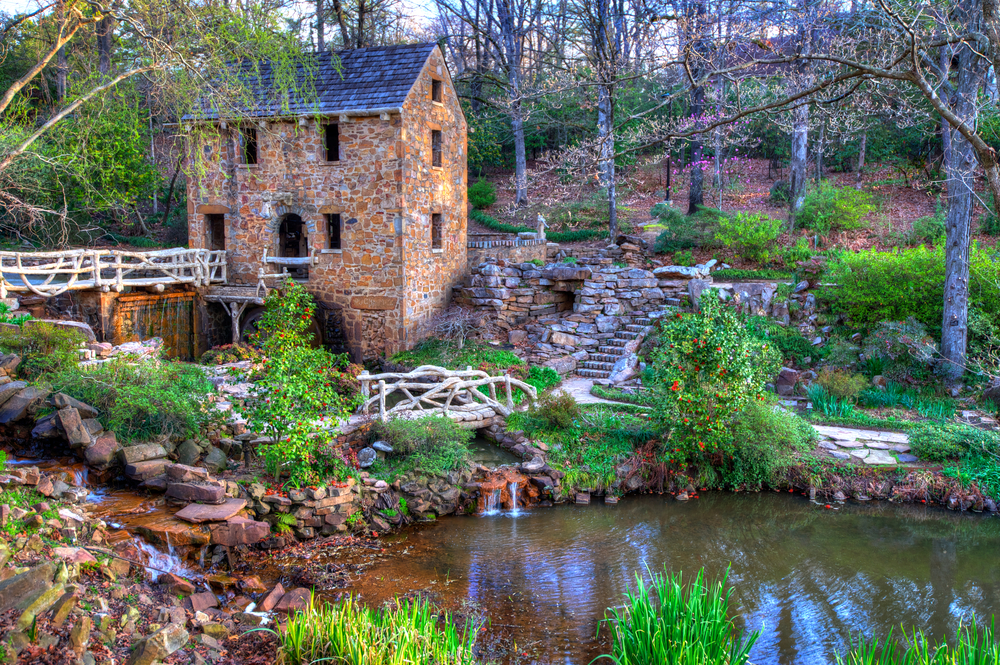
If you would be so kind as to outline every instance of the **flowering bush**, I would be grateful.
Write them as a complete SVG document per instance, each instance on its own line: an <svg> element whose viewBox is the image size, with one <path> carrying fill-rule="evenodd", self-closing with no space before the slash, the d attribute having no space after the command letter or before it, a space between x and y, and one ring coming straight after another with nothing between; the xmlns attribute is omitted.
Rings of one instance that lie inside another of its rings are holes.
<svg viewBox="0 0 1000 665"><path fill-rule="evenodd" d="M361 403L355 378L360 367L350 365L346 354L336 355L313 345L309 327L316 306L311 296L300 284L289 281L282 289L271 291L265 302L265 311L254 340L260 347L265 357L252 399L248 400L245 413L252 429L271 438L274 442L263 447L261 453L269 472L277 478L287 472L290 483L300 485L327 479L320 477L326 465L317 464L316 451L326 443L318 432L326 422L334 422L345 417Z"/></svg>
<svg viewBox="0 0 1000 665"><path fill-rule="evenodd" d="M730 455L733 442L730 429L737 416L752 402L764 399L764 386L780 369L780 355L770 343L754 335L735 311L709 296L701 299L701 313L679 314L663 321L657 334L657 345L650 353L650 363L653 370L655 402L654 421L662 432L669 433L667 455L668 461L682 463L710 455Z"/></svg>

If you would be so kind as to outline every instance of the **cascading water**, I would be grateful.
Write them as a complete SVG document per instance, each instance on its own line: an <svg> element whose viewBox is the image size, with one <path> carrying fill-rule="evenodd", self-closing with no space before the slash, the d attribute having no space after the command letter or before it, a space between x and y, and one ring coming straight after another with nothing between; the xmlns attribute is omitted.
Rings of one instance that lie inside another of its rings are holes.
<svg viewBox="0 0 1000 665"><path fill-rule="evenodd" d="M520 514L520 510L518 506L518 502L519 484L516 482L509 482L509 491L511 498L511 507L510 516L516 516Z"/></svg>
<svg viewBox="0 0 1000 665"><path fill-rule="evenodd" d="M141 538L136 538L134 542L137 548L143 552L147 558L146 572L154 580L164 572L174 574L184 578L196 577L196 573L187 567L175 551L174 547L168 540L166 553Z"/></svg>
<svg viewBox="0 0 1000 665"><path fill-rule="evenodd" d="M483 513L485 515L496 515L500 513L502 508L502 489L498 488L491 491L485 495L485 505Z"/></svg>

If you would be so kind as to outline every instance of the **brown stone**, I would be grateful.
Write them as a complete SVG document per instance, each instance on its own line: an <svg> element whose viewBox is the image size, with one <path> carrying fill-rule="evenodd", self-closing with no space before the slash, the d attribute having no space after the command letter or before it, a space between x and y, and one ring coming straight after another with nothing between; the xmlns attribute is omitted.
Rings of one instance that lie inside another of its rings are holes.
<svg viewBox="0 0 1000 665"><path fill-rule="evenodd" d="M158 460L167 456L167 452L162 445L156 444L139 444L122 448L121 455L123 463L127 465L132 465L152 460Z"/></svg>
<svg viewBox="0 0 1000 665"><path fill-rule="evenodd" d="M273 589L261 600L258 606L260 610L265 612L273 610L285 594L285 590L281 584L277 583Z"/></svg>
<svg viewBox="0 0 1000 665"><path fill-rule="evenodd" d="M209 505L191 504L175 514L176 518L190 522L198 523L220 521L224 521L234 516L241 510L246 507L246 501L242 499L235 499L231 498L218 505Z"/></svg>
<svg viewBox="0 0 1000 665"><path fill-rule="evenodd" d="M265 522L261 522L239 517L233 517L225 522L210 525L212 543L232 547L240 545L252 545L268 537L270 532L270 525Z"/></svg>
<svg viewBox="0 0 1000 665"><path fill-rule="evenodd" d="M162 573L158 579L158 584L162 586L167 593L175 596L179 595L188 596L194 593L196 587L190 582L173 574L167 573Z"/></svg>
<svg viewBox="0 0 1000 665"><path fill-rule="evenodd" d="M274 608L274 612L290 613L307 609L310 605L311 601L311 592L307 589L303 588L299 588L285 594Z"/></svg>
<svg viewBox="0 0 1000 665"><path fill-rule="evenodd" d="M156 476L164 475L164 469L167 462L161 459L153 459L155 460L144 461L133 464L128 464L125 469L125 475L131 479L137 481L143 481L148 480Z"/></svg>
<svg viewBox="0 0 1000 665"><path fill-rule="evenodd" d="M210 477L209 472L205 468L191 466L180 464L170 464L166 466L166 474L169 480L176 482L186 482L207 481Z"/></svg>
<svg viewBox="0 0 1000 665"><path fill-rule="evenodd" d="M219 606L218 598L212 592L204 592L191 595L188 599L191 605L191 609L196 612Z"/></svg>
<svg viewBox="0 0 1000 665"><path fill-rule="evenodd" d="M69 408L74 408L82 419L89 419L98 417L99 413L97 409L91 406L63 393L56 393L52 398L53 405L59 410L63 410Z"/></svg>
<svg viewBox="0 0 1000 665"><path fill-rule="evenodd" d="M91 442L91 435L84 425L77 408L68 407L57 411L57 418L72 448L87 447Z"/></svg>
<svg viewBox="0 0 1000 665"><path fill-rule="evenodd" d="M97 437L95 443L88 448L84 454L87 464L98 469L104 469L110 466L114 462L119 446L114 432L107 432Z"/></svg>
<svg viewBox="0 0 1000 665"><path fill-rule="evenodd" d="M166 496L190 502L201 502L211 504L221 504L225 499L225 487L220 484L185 482L187 483L168 482L166 490Z"/></svg>

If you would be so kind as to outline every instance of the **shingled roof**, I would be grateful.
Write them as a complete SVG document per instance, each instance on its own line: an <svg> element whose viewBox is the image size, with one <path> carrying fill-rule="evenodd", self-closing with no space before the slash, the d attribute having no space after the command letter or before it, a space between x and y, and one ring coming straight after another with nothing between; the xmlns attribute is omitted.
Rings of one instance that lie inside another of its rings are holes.
<svg viewBox="0 0 1000 665"><path fill-rule="evenodd" d="M241 117L267 117L308 114L330 114L400 108L433 49L438 47L433 43L364 48L340 51L333 54L325 52L311 54L315 67L298 66L296 89L302 90L297 97L290 100L287 108L282 108L279 91L275 86L271 63L263 61L257 65L243 65L241 77L253 92L255 103L253 107L237 112ZM220 117L218 107L213 105L202 112L185 118L216 119ZM313 69L311 80L307 69Z"/></svg>

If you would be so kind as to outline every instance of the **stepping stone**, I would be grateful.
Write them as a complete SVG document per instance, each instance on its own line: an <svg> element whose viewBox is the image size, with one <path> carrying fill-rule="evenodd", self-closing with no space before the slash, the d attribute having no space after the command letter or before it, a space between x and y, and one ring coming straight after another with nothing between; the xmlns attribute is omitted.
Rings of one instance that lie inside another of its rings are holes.
<svg viewBox="0 0 1000 665"><path fill-rule="evenodd" d="M176 518L195 523L225 521L234 516L241 510L246 507L246 500L230 498L220 505L211 505L191 504L175 514Z"/></svg>
<svg viewBox="0 0 1000 665"><path fill-rule="evenodd" d="M830 455L837 459L846 460L850 460L850 455L846 453L838 451L830 451Z"/></svg>
<svg viewBox="0 0 1000 665"><path fill-rule="evenodd" d="M853 450L850 452L850 456L857 459L862 460L866 459L873 451L863 448L858 450Z"/></svg>
<svg viewBox="0 0 1000 665"><path fill-rule="evenodd" d="M879 450L871 450L864 460L867 465L881 465L894 466L898 463L895 458L887 452Z"/></svg>
<svg viewBox="0 0 1000 665"><path fill-rule="evenodd" d="M907 453L901 453L897 455L897 460L901 463L913 463L919 461L917 457L911 454Z"/></svg>
<svg viewBox="0 0 1000 665"><path fill-rule="evenodd" d="M885 450L890 450L890 446L885 443L874 441L865 442L866 447L870 449Z"/></svg>
<svg viewBox="0 0 1000 665"><path fill-rule="evenodd" d="M823 441L818 444L818 447L828 450L837 450L838 446L834 443L826 441Z"/></svg>
<svg viewBox="0 0 1000 665"><path fill-rule="evenodd" d="M844 448L853 449L862 448L865 446L862 442L854 440L837 440L836 443L839 447Z"/></svg>
<svg viewBox="0 0 1000 665"><path fill-rule="evenodd" d="M895 444L890 446L890 450L899 453L910 453L911 447L907 444Z"/></svg>

